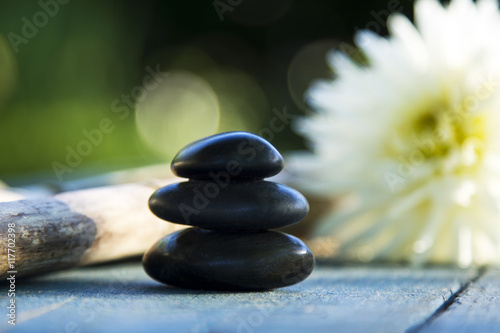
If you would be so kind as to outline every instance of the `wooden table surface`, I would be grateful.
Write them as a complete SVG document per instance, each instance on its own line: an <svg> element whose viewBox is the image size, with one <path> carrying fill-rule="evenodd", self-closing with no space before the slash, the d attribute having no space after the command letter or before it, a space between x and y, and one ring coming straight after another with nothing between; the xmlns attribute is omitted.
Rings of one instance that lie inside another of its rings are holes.
<svg viewBox="0 0 500 333"><path fill-rule="evenodd" d="M150 279L144 272L139 262L128 262L109 265L73 269L27 280L16 280L16 304L17 326L9 325L5 314L0 324L0 331L18 332L247 332L485 332L500 332L500 269L493 268L464 270L444 267L410 268L402 266L365 265L341 266L318 264L313 273L307 280L297 285L272 291L243 293L184 290L162 285ZM5 290L0 296L3 312L7 313L8 298ZM9 285L3 284L6 291Z"/></svg>

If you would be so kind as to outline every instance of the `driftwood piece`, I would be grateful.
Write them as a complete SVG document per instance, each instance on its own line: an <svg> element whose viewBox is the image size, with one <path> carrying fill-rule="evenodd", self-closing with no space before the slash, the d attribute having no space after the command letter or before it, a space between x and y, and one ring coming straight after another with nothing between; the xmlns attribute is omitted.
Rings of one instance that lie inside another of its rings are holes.
<svg viewBox="0 0 500 333"><path fill-rule="evenodd" d="M50 198L32 199L0 203L0 279L4 280L9 271L16 271L16 277L28 276L73 266L103 262L141 254L160 237L183 227L160 220L149 211L147 203L149 197L155 189L177 179L172 179L156 184L134 184L111 186L63 193Z"/></svg>

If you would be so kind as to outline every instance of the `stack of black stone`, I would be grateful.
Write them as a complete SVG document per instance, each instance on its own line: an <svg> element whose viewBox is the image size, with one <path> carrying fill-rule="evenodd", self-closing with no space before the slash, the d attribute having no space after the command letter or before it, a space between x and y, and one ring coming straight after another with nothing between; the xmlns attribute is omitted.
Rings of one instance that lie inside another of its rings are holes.
<svg viewBox="0 0 500 333"><path fill-rule="evenodd" d="M277 231L267 230L297 223L307 215L309 208L307 200L296 190L280 184L263 180L280 172L284 164L282 156L270 143L255 135L245 132L230 132L216 135L197 141L183 148L175 157L171 166L174 174L190 179L186 182L176 183L157 190L150 198L149 205L152 212L160 218L171 222L194 226L163 237L147 251L143 258L144 270L154 279L163 283L184 288L215 290L262 290L282 287L298 283L309 276L314 266L314 256L308 247L296 237Z"/></svg>

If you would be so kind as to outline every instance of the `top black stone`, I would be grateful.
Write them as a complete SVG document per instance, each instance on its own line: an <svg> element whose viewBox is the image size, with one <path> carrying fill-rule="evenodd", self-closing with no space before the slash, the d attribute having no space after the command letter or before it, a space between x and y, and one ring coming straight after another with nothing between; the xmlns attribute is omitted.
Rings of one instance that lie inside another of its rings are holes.
<svg viewBox="0 0 500 333"><path fill-rule="evenodd" d="M283 169L284 163L282 156L269 142L258 136L247 132L228 132L211 136L194 142L181 149L174 158L171 164L171 168L174 174L178 176L193 179L206 179L213 178L219 173L223 172L229 175L233 179L261 179L275 175Z"/></svg>

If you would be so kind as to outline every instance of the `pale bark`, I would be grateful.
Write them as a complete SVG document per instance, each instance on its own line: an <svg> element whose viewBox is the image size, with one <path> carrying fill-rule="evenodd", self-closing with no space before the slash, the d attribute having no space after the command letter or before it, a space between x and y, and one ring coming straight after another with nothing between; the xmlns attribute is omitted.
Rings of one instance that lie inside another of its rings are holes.
<svg viewBox="0 0 500 333"><path fill-rule="evenodd" d="M17 271L16 277L28 276L78 265L96 263L140 255L165 234L184 228L185 226L176 225L156 218L149 210L147 201L156 188L179 179L172 179L156 184L134 184L110 186L67 192L48 198L20 200L0 203L0 280L8 275L7 271L12 270ZM11 270L8 265L9 225L14 225L15 243L10 252L15 256L15 267Z"/></svg>

